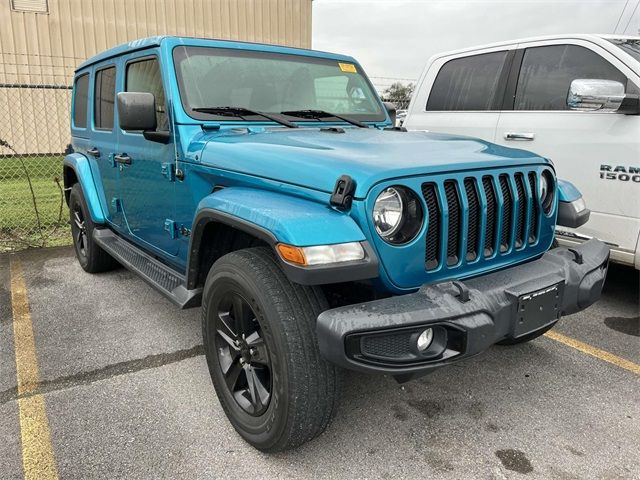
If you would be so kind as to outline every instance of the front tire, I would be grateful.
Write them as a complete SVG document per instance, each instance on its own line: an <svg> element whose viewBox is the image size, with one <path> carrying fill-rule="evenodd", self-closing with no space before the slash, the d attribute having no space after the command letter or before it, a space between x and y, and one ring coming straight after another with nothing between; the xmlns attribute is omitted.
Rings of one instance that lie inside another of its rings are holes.
<svg viewBox="0 0 640 480"><path fill-rule="evenodd" d="M332 417L338 396L338 373L336 368L321 358L317 344L315 326L317 315L329 307L321 289L294 284L287 279L270 250L263 246L230 253L219 259L210 270L203 290L202 313L204 345L208 366L217 395L228 418L238 433L249 443L260 450L272 452L293 448L312 439L322 433Z"/></svg>
<svg viewBox="0 0 640 480"><path fill-rule="evenodd" d="M97 273L111 270L118 267L118 262L97 244L93 238L93 232L97 227L92 220L88 210L81 186L78 182L72 186L69 198L70 221L74 247L77 258L81 266L86 272L93 273Z"/></svg>

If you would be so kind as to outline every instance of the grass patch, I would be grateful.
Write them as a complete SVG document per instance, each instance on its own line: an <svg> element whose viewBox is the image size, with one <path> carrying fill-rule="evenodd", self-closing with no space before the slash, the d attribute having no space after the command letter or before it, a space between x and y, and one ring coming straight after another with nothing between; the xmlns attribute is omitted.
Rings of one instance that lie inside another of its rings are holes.
<svg viewBox="0 0 640 480"><path fill-rule="evenodd" d="M61 190L54 179L58 178L62 184L62 156L34 156L32 157L8 157L0 158L0 251L7 251L22 248L57 245L70 243L70 238L66 205L62 203L62 217L60 213L61 205ZM25 170L26 166L33 190L32 194Z"/></svg>

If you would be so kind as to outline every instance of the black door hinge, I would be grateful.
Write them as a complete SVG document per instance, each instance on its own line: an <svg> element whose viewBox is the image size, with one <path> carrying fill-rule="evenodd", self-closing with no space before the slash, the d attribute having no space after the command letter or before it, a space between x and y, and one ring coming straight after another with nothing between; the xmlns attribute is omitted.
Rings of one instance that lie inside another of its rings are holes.
<svg viewBox="0 0 640 480"><path fill-rule="evenodd" d="M342 175L337 180L330 200L330 204L340 209L349 209L351 206L356 185L354 180L349 175Z"/></svg>

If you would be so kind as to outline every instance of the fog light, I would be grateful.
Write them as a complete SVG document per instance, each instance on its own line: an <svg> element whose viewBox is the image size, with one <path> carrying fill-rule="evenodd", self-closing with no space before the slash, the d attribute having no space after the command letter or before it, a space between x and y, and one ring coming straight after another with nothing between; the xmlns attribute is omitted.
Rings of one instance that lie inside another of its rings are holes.
<svg viewBox="0 0 640 480"><path fill-rule="evenodd" d="M430 327L422 332L419 336L417 340L417 347L418 351L423 352L429 347L432 342L433 338L433 331Z"/></svg>

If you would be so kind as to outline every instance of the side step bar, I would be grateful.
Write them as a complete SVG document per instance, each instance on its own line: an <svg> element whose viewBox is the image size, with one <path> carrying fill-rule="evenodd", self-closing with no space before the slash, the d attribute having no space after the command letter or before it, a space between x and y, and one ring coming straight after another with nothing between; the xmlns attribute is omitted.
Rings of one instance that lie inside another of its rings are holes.
<svg viewBox="0 0 640 480"><path fill-rule="evenodd" d="M187 290L185 277L145 252L135 245L117 235L109 229L94 229L93 238L99 245L127 269L135 273L178 306L183 309L199 306L201 302L202 289Z"/></svg>

